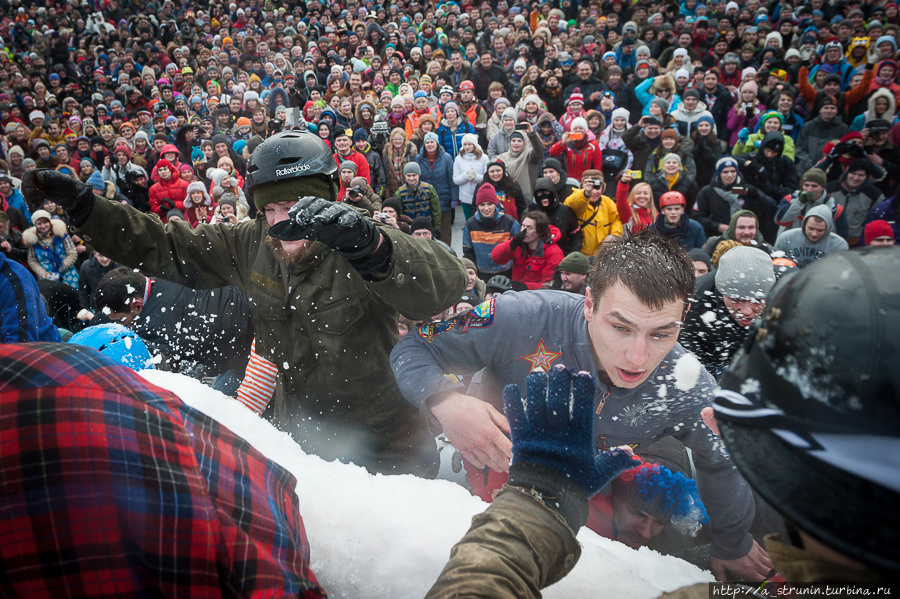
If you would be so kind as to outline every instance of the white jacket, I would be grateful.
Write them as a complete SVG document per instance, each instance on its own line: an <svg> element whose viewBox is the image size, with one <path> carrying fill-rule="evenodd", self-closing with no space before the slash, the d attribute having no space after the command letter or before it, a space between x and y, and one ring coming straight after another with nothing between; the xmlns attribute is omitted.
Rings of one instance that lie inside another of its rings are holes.
<svg viewBox="0 0 900 599"><path fill-rule="evenodd" d="M459 186L459 198L461 203L466 204L472 204L475 192L477 187L481 183L489 161L488 156L483 152L481 158L476 158L474 153L468 153L462 152L454 159L453 178L454 183ZM475 170L475 176L470 179L468 175L470 169Z"/></svg>

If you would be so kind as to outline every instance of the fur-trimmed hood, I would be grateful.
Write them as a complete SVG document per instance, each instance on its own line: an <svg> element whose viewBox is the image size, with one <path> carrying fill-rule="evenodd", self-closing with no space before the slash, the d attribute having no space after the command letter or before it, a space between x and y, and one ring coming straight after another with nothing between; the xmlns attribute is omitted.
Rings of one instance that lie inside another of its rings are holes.
<svg viewBox="0 0 900 599"><path fill-rule="evenodd" d="M38 242L38 237L36 227L32 226L22 233L22 241L25 246L29 248L37 244ZM51 227L54 235L61 238L65 237L68 233L67 227L64 221L55 218L51 220Z"/></svg>
<svg viewBox="0 0 900 599"><path fill-rule="evenodd" d="M658 89L664 85L672 90L672 96L670 96L670 102L671 104L671 99L676 93L677 88L673 76L666 74L656 76L649 90L650 94L655 96Z"/></svg>
<svg viewBox="0 0 900 599"><path fill-rule="evenodd" d="M896 112L896 100L894 95L888 88L879 88L868 98L868 119L881 118L892 122ZM889 110L883 115L876 117L875 108L875 102L878 97L883 97L889 102Z"/></svg>

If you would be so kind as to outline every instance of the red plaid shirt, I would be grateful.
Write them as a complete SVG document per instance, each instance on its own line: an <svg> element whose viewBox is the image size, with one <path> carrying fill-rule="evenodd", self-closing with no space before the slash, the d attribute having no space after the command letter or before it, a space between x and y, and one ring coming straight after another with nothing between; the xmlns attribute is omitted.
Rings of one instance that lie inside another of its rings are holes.
<svg viewBox="0 0 900 599"><path fill-rule="evenodd" d="M40 597L320 597L325 595L309 568L309 550L295 493L296 479L225 427L96 352L71 344L0 345L0 572L0 596Z"/></svg>

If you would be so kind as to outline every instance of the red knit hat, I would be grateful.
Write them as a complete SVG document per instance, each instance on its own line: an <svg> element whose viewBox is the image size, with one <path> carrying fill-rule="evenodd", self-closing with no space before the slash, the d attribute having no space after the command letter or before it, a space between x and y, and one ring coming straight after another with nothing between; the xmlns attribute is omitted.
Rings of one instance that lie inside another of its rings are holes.
<svg viewBox="0 0 900 599"><path fill-rule="evenodd" d="M894 237L894 233L890 224L883 220L875 220L866 225L864 232L865 246L870 245L873 240L879 237L885 236Z"/></svg>
<svg viewBox="0 0 900 599"><path fill-rule="evenodd" d="M476 207L483 203L490 203L495 205L499 205L499 200L495 189L492 184L486 183L480 187L476 194L475 203Z"/></svg>
<svg viewBox="0 0 900 599"><path fill-rule="evenodd" d="M164 167L170 170L173 174L177 172L175 168L171 162L166 159L161 159L156 163L157 170Z"/></svg>
<svg viewBox="0 0 900 599"><path fill-rule="evenodd" d="M567 102L567 105L573 102L578 102L584 105L584 97L579 87L574 89L569 98Z"/></svg>

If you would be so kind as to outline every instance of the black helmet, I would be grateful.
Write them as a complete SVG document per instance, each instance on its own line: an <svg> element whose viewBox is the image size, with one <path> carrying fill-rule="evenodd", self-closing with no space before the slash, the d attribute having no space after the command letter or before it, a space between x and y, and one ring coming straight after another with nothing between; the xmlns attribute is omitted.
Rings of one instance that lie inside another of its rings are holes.
<svg viewBox="0 0 900 599"><path fill-rule="evenodd" d="M502 275L495 275L488 280L486 284L486 292L502 293L512 289L512 283L509 277Z"/></svg>
<svg viewBox="0 0 900 599"><path fill-rule="evenodd" d="M322 139L311 133L299 131L286 131L271 136L257 146L250 156L247 166L246 187L249 192L256 187L293 178L320 175L331 182L338 170L338 166L333 157L332 151Z"/></svg>
<svg viewBox="0 0 900 599"><path fill-rule="evenodd" d="M765 312L729 369L722 376L714 405L724 441L737 467L758 493L797 527L833 549L883 571L900 572L900 467L896 466L900 448L900 318L900 247L834 253L779 282L769 297Z"/></svg>

